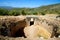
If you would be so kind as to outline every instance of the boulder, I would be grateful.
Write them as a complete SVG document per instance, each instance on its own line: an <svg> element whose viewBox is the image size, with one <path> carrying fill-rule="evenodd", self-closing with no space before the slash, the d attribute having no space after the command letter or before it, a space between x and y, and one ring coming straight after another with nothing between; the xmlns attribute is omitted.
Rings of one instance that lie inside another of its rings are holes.
<svg viewBox="0 0 60 40"><path fill-rule="evenodd" d="M24 30L25 36L28 38L33 38L38 37L49 38L51 37L51 33L48 33L50 32L41 26L39 25L31 25L33 26L25 27Z"/></svg>

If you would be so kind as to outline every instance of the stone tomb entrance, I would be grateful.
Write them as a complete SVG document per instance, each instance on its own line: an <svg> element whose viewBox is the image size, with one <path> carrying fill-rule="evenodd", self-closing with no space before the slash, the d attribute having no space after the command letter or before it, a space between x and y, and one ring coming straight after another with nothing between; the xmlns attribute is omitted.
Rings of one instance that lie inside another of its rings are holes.
<svg viewBox="0 0 60 40"><path fill-rule="evenodd" d="M3 36L4 36L4 34L6 34L5 36L9 36L9 37L25 37L26 38L25 33L24 33L24 29L26 26L31 26L31 25L34 25L36 23L35 21L36 21L36 20L38 17L30 17L28 16L25 19L22 20L18 20L18 18L17 19L18 21L17 22L15 18L13 19L12 17L10 20L9 19L6 19L6 20L4 19L5 21L2 23L2 26L3 26L3 32L1 32L2 30L0 31L0 36L3 33ZM9 25L6 25L7 22ZM5 30L4 29L7 29L7 31ZM12 20L15 20L15 21L12 21ZM3 21L0 21L0 23ZM8 22L7 20L9 20ZM8 28L6 28L8 26ZM4 27L6 27L4 28ZM16 22L15 21L16 21ZM4 25L4 26L3 25Z"/></svg>
<svg viewBox="0 0 60 40"><path fill-rule="evenodd" d="M34 25L34 19L32 17L30 21L30 26L33 25Z"/></svg>
<svg viewBox="0 0 60 40"><path fill-rule="evenodd" d="M26 38L24 31L24 28L28 26L35 25L36 22L35 21L39 18L37 17L27 17L23 20L21 20L17 22L13 25L12 23L10 27L11 32L10 30L10 35L8 36L15 37L25 37ZM14 25L15 25L15 26L14 27Z"/></svg>
<svg viewBox="0 0 60 40"><path fill-rule="evenodd" d="M30 16L26 17L27 26L35 25L38 20L39 22L39 18L36 16Z"/></svg>

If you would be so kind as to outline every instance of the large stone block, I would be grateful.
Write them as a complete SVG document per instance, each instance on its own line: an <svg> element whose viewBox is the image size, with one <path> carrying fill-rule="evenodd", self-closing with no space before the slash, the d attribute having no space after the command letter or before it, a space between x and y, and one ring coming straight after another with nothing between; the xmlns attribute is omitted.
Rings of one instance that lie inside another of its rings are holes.
<svg viewBox="0 0 60 40"><path fill-rule="evenodd" d="M41 37L46 38L50 38L51 36L51 35L48 30L47 30L41 26L39 25L31 25L33 26L25 27L24 32L26 37L29 38Z"/></svg>

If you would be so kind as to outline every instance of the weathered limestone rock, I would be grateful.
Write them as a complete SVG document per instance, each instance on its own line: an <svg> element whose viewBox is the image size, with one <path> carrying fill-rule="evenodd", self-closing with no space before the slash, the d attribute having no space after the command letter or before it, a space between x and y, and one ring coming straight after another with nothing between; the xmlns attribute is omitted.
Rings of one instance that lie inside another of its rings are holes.
<svg viewBox="0 0 60 40"><path fill-rule="evenodd" d="M33 26L25 27L24 32L26 37L28 38L32 38L39 37L50 38L51 36L51 35L46 29L39 25L31 25Z"/></svg>
<svg viewBox="0 0 60 40"><path fill-rule="evenodd" d="M0 16L0 27L4 27L2 32L0 31L0 34L2 34L4 36L5 35L5 36L11 36L11 37L15 37L16 36L16 33L18 36L23 35L23 29L24 29L24 27L26 27L26 24L28 24L26 23L25 18L24 16L4 16L2 17ZM7 32L6 29L8 29ZM1 19L2 18L2 19ZM1 28L0 28L1 29ZM17 33L18 33L18 34ZM19 33L20 33L20 34ZM19 35L18 34L19 34Z"/></svg>

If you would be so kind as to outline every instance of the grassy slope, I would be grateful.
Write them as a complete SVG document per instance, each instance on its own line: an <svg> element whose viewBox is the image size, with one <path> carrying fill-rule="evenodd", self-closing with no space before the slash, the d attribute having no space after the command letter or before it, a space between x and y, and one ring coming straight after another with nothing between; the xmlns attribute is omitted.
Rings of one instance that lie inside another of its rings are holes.
<svg viewBox="0 0 60 40"><path fill-rule="evenodd" d="M48 5L35 8L13 8L9 10L9 9L8 7L9 13L12 12L10 13L15 12L16 12L16 11L20 13L21 15L23 9L25 13L28 14L36 14L34 13L41 14L60 14L60 3L55 4L49 5Z"/></svg>

